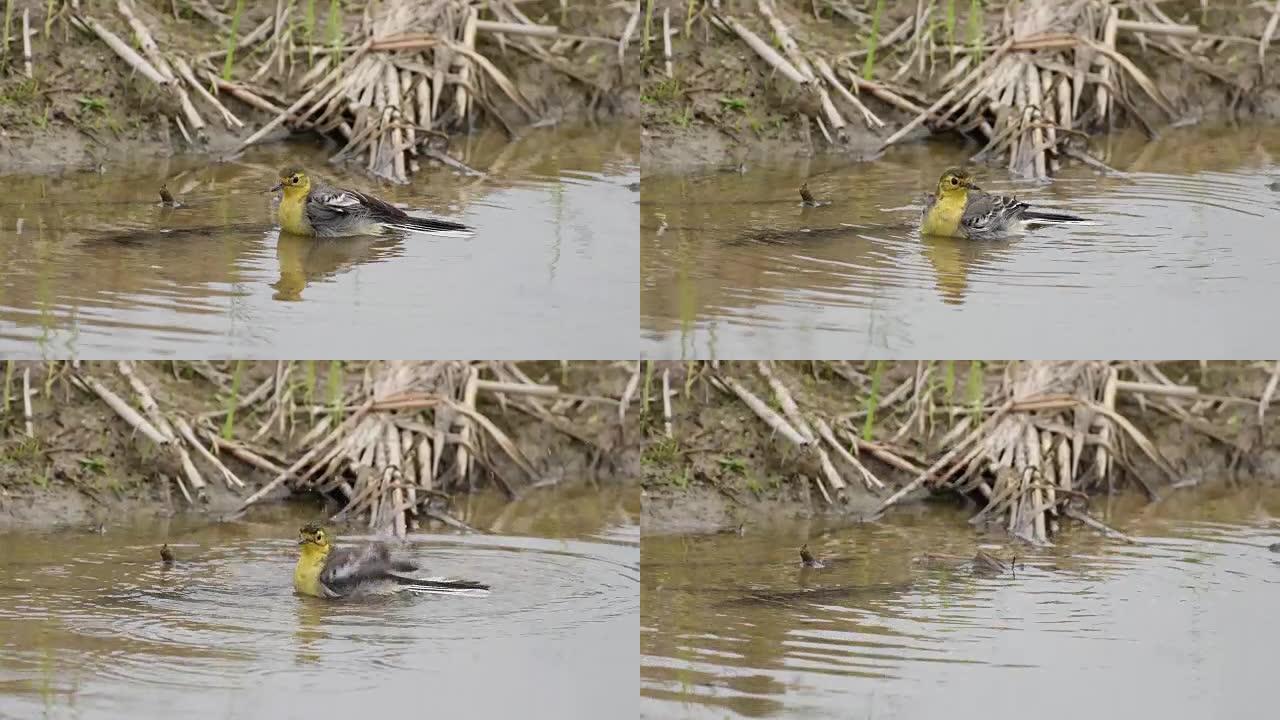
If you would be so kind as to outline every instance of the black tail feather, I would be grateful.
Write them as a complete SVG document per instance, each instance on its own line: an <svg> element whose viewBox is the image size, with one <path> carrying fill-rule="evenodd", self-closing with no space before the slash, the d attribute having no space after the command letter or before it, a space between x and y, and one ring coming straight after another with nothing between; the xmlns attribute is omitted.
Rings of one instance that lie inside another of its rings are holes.
<svg viewBox="0 0 1280 720"><path fill-rule="evenodd" d="M1068 214L1026 210L1023 214L1023 220L1031 222L1041 221L1042 222L1085 222L1084 218Z"/></svg>
<svg viewBox="0 0 1280 720"><path fill-rule="evenodd" d="M392 575L396 581L410 589L421 592L446 593L488 591L490 586L477 582L464 580L434 580L413 578L397 575Z"/></svg>
<svg viewBox="0 0 1280 720"><path fill-rule="evenodd" d="M440 234L445 233L452 235L468 235L474 232L472 228L463 224L439 219L410 216L387 224L392 227L419 232Z"/></svg>

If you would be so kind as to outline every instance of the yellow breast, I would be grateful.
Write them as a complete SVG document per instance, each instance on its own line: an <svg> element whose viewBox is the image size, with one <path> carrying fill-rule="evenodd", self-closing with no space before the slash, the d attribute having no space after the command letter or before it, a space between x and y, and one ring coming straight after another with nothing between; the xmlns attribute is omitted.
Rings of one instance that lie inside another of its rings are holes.
<svg viewBox="0 0 1280 720"><path fill-rule="evenodd" d="M304 545L295 569L294 580L294 586L297 593L318 597L327 597L320 583L320 574L324 567L328 552L314 545Z"/></svg>
<svg viewBox="0 0 1280 720"><path fill-rule="evenodd" d="M307 219L305 210L308 191L301 188L291 187L285 187L278 211L278 217L281 227L289 233L306 236L315 236L315 231Z"/></svg>
<svg viewBox="0 0 1280 720"><path fill-rule="evenodd" d="M925 234L952 237L962 237L960 230L960 224L966 204L966 197L964 193L946 193L939 196L934 205L926 213L921 224L921 232Z"/></svg>

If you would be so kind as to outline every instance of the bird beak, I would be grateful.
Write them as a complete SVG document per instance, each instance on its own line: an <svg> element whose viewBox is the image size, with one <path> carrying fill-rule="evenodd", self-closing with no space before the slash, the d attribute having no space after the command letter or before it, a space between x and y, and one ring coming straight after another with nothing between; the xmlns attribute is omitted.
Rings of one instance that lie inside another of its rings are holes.
<svg viewBox="0 0 1280 720"><path fill-rule="evenodd" d="M278 183L272 187L269 191L270 192L276 192L281 190L283 186L283 182L279 183Z"/></svg>

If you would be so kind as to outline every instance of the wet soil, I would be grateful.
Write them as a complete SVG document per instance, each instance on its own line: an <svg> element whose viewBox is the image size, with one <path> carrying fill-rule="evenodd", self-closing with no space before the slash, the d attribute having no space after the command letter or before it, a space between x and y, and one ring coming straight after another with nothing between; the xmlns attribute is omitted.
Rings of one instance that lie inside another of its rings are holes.
<svg viewBox="0 0 1280 720"><path fill-rule="evenodd" d="M730 533L811 518L843 524L869 521L882 499L850 479L846 503L828 504L814 484L821 471L815 458L773 434L742 402L696 376L690 386L692 402L683 393L672 401L674 440L665 439L661 415L641 423L648 439L640 459L643 511L641 521L644 534L703 534ZM1179 486L1214 491L1249 485L1280 486L1280 428L1272 410L1261 427L1257 424L1257 405L1238 404L1211 427L1202 422L1186 424L1171 421L1167 416L1127 405L1119 408L1154 444L1180 475ZM816 374L808 362L778 362L772 370L793 391L801 408L814 408L829 416L864 408L866 403L842 379ZM1261 371L1240 372L1254 363L1226 362L1201 367L1193 362L1162 367L1177 382L1196 382L1203 392L1249 398L1261 397L1266 377ZM867 455L861 456L868 469L890 487L902 487L914 477ZM894 513L920 512L927 504L965 502L964 498L930 495L920 490L893 508ZM747 363L721 363L721 367L764 399L771 396ZM882 387L893 388L915 370L914 362L886 363ZM685 386L689 364L657 362L656 373L670 368L672 388ZM1132 454L1133 468L1144 477L1157 477L1159 472L1146 456ZM1132 482L1116 486L1117 494L1133 495ZM1183 490L1162 488L1166 499ZM997 376L989 370L988 383Z"/></svg>
<svg viewBox="0 0 1280 720"><path fill-rule="evenodd" d="M194 513L215 518L231 512L252 490L272 480L272 476L228 456L221 457L249 486L235 493L218 484L216 473L206 472L205 496L192 507L168 478L182 474L173 461L157 455L154 445L131 430L97 396L73 387L62 364L14 363L9 412L0 411L0 529L43 529L76 524L92 528L128 517L133 519ZM638 437L617 425L616 406L597 404L598 412L584 414L567 432L514 410L487 406L482 396L482 407L534 464L546 487L615 486L635 481L639 459ZM151 388L160 407L190 417L226 406L226 399L185 363L135 363L135 370ZM585 396L595 394L620 395L625 378L607 363L527 363L521 367L534 379ZM122 397L132 397L126 381L114 370L114 363L81 362L80 367ZM31 368L34 439L26 437L20 397L22 370ZM274 371L274 362L244 362L242 388L254 388ZM486 492L494 486L486 477L477 477L458 493ZM497 470L508 477L519 472L502 453L494 453ZM265 418L239 420L255 426ZM321 500L306 494L301 499Z"/></svg>
<svg viewBox="0 0 1280 720"><path fill-rule="evenodd" d="M645 58L641 100L646 174L678 174L709 165L749 172L752 165L832 153L863 161L878 154L882 141L913 117L864 92L859 98L887 125L873 130L856 118L848 118L844 142L832 145L808 118L818 110L733 33L713 28L700 14L686 25L686 4L672 0L658 0L654 13L658 26L664 8L670 9L674 36L672 40L672 77L666 76L660 41ZM1269 52L1265 59L1267 72L1259 77L1255 66L1237 78L1217 78L1195 70L1152 47L1128 43L1121 49L1149 76L1170 101L1183 123L1280 120L1280 53ZM866 26L838 18L822 3L821 20L813 16L819 4L780 0L792 33L802 48L820 48L830 56L865 49L868 43ZM1243 38L1257 35L1265 23L1268 10L1224 4L1213 8L1163 8L1179 21L1198 24L1204 33ZM755 2L732 0L723 4L724 11L764 38L772 37L767 22L755 11ZM917 10L916 3L886 3L881 23L882 33L896 27ZM1231 44L1215 59L1228 68L1239 65L1245 43ZM1134 109L1149 119L1160 114L1142 93L1133 93ZM1108 130L1134 126L1131 116L1123 114ZM957 23L962 28L967 22L965 3L959 3ZM930 133L919 129L907 138L926 139ZM931 81L948 69L940 66Z"/></svg>

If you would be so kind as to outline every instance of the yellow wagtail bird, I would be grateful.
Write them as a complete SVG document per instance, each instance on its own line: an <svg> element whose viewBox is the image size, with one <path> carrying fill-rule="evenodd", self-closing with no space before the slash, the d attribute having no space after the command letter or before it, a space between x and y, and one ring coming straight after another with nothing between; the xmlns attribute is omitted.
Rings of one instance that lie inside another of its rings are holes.
<svg viewBox="0 0 1280 720"><path fill-rule="evenodd" d="M404 591L437 594L486 594L490 587L477 582L436 578L417 578L409 575L419 569L413 562L393 558L386 544L375 542L358 549L333 548L329 534L317 525L306 525L299 530L300 556L294 573L294 586L297 593L322 598L341 598L385 594Z"/></svg>
<svg viewBox="0 0 1280 720"><path fill-rule="evenodd" d="M281 226L285 231L298 235L318 237L335 237L381 234L390 230L403 230L450 237L469 237L473 231L468 226L450 221L410 216L402 210L380 199L359 191L330 186L317 180L313 181L300 167L281 170L278 184L271 188L272 192L284 190L277 214Z"/></svg>
<svg viewBox="0 0 1280 720"><path fill-rule="evenodd" d="M959 167L946 170L939 180L936 194L926 195L922 213L921 234L979 240L993 239L1006 236L1021 229L1024 224L1047 224L1069 222L1084 222L1083 218L1072 215L1028 210L1029 206L1015 197L995 195L984 192L975 184L971 175Z"/></svg>

